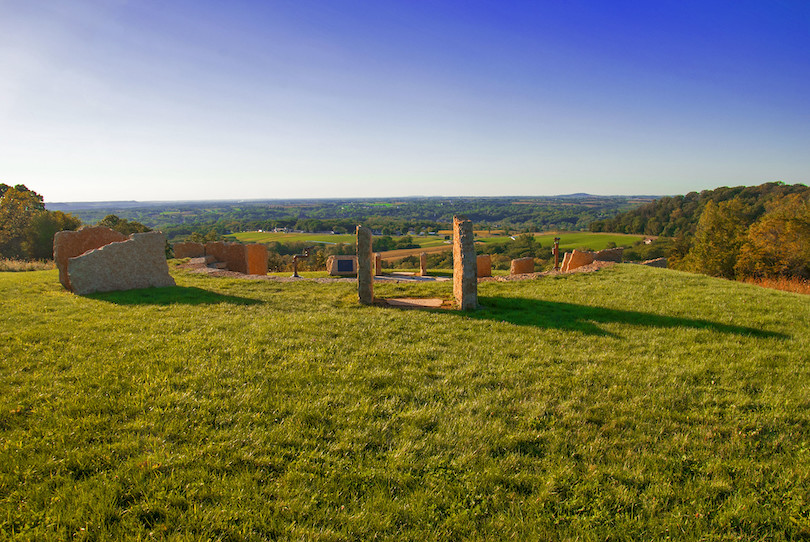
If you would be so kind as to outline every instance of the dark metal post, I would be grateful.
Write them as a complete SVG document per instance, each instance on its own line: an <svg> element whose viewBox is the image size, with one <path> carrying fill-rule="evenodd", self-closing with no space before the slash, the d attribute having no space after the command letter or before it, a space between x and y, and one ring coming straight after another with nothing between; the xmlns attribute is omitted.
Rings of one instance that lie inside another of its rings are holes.
<svg viewBox="0 0 810 542"><path fill-rule="evenodd" d="M300 275L298 275L297 267L299 258L305 258L309 257L310 251L315 247L310 247L305 249L303 254L297 254L293 256L293 262L294 272L292 277L296 278L300 278Z"/></svg>
<svg viewBox="0 0 810 542"><path fill-rule="evenodd" d="M559 263L559 244L560 240L559 236L554 238L554 243L553 252L555 260L554 271L558 271L560 270Z"/></svg>

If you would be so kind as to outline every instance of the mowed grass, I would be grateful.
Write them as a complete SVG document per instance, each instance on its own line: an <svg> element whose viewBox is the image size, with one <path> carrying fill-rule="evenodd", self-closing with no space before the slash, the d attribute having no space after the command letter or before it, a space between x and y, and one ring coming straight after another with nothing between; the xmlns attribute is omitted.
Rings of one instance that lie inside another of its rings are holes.
<svg viewBox="0 0 810 542"><path fill-rule="evenodd" d="M646 236L625 234L580 232L558 232L554 233L534 233L535 240L543 246L553 246L555 236L560 238L560 249L567 251L575 249L584 249L596 251L606 249L611 242L618 246L631 246L636 242L645 239ZM476 240L486 243L501 242L510 237L501 235L502 236L482 236ZM516 234L512 236L516 238L521 234Z"/></svg>
<svg viewBox="0 0 810 542"><path fill-rule="evenodd" d="M802 540L810 537L810 297L667 270L625 265L594 273L479 285L480 312L398 310L358 305L354 283L279 283L177 274L178 287L78 297L60 289L55 271L0 273L0 539L39 540L165 539L170 540L666 540ZM375 285L375 294L385 297L451 297L452 283Z"/></svg>

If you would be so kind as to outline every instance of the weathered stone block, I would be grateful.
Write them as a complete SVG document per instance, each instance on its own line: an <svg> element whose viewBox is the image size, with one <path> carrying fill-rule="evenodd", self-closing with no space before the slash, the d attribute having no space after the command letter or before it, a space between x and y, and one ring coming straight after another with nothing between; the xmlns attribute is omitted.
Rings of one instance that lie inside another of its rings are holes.
<svg viewBox="0 0 810 542"><path fill-rule="evenodd" d="M80 255L90 250L99 248L110 243L127 240L127 236L109 228L103 227L85 227L77 231L65 231L57 232L54 237L54 260L59 272L59 280L65 288L72 290L68 269L68 263L69 259Z"/></svg>
<svg viewBox="0 0 810 542"><path fill-rule="evenodd" d="M374 257L375 263L375 274L376 276L380 276L383 274L382 269L382 262L381 255L380 253L376 253Z"/></svg>
<svg viewBox="0 0 810 542"><path fill-rule="evenodd" d="M251 244L246 245L247 267L248 274L253 275L266 275L268 272L268 250L266 245L260 244Z"/></svg>
<svg viewBox="0 0 810 542"><path fill-rule="evenodd" d="M663 268L668 268L668 263L667 258L660 258L654 259L641 262L641 265L644 265L652 267Z"/></svg>
<svg viewBox="0 0 810 542"><path fill-rule="evenodd" d="M606 249L602 250L595 253L594 257L594 261L603 261L622 262L624 247L616 247L618 248Z"/></svg>
<svg viewBox="0 0 810 542"><path fill-rule="evenodd" d="M374 277L373 272L372 233L369 228L358 225L356 229L357 263L358 293L359 302L362 304L370 304L374 302L373 289L373 283Z"/></svg>
<svg viewBox="0 0 810 542"><path fill-rule="evenodd" d="M227 265L228 270L240 273L247 274L247 253L245 245L238 243L225 243L225 259L223 260Z"/></svg>
<svg viewBox="0 0 810 542"><path fill-rule="evenodd" d="M357 265L357 256L339 256L333 255L328 257L326 262L327 272L331 275L337 276L338 275L353 275L357 273L358 266Z"/></svg>
<svg viewBox="0 0 810 542"><path fill-rule="evenodd" d="M202 243L190 242L182 242L173 244L174 254L175 258L196 258L205 256L205 247Z"/></svg>
<svg viewBox="0 0 810 542"><path fill-rule="evenodd" d="M525 258L513 259L511 262L510 270L510 274L514 275L519 274L534 273L534 259L530 257Z"/></svg>
<svg viewBox="0 0 810 542"><path fill-rule="evenodd" d="M569 272L577 268L590 264L594 262L595 253L586 251L579 251L575 249L571 254L570 258L567 258L567 263L562 270L564 272Z"/></svg>
<svg viewBox="0 0 810 542"><path fill-rule="evenodd" d="M457 307L462 310L471 310L478 307L477 296L477 259L474 246L473 222L469 220L464 220L453 217L453 247L454 269L453 275L454 287L454 295Z"/></svg>
<svg viewBox="0 0 810 542"><path fill-rule="evenodd" d="M205 255L214 257L216 261L222 262L226 261L227 257L227 251L224 242L207 242L205 245Z"/></svg>
<svg viewBox="0 0 810 542"><path fill-rule="evenodd" d="M491 256L487 254L485 255L477 255L477 277L492 277L491 264Z"/></svg>
<svg viewBox="0 0 810 542"><path fill-rule="evenodd" d="M126 240L110 243L68 260L68 275L74 292L81 295L97 292L117 291L153 287L167 287L175 285L175 281L169 274L165 254L165 237L161 232L135 233Z"/></svg>
<svg viewBox="0 0 810 542"><path fill-rule="evenodd" d="M560 267L560 271L563 272L566 270L571 257L571 252L566 252L563 257L563 261Z"/></svg>
<svg viewBox="0 0 810 542"><path fill-rule="evenodd" d="M425 252L421 252L419 257L420 263L419 277L420 276L426 276L428 275L427 266L427 255Z"/></svg>

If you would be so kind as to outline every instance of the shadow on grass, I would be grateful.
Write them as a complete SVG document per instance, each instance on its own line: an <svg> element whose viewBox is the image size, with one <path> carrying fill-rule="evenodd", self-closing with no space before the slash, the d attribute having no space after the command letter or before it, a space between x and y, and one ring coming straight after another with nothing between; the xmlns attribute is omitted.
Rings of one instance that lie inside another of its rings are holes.
<svg viewBox="0 0 810 542"><path fill-rule="evenodd" d="M261 301L249 298L226 295L194 287L187 287L176 286L161 288L151 288L123 291L90 294L84 297L121 305L169 305L174 304L197 305L205 305L226 303L237 305L250 305L262 303Z"/></svg>
<svg viewBox="0 0 810 542"><path fill-rule="evenodd" d="M579 332L590 335L615 337L617 335L598 327L599 323L616 323L650 327L706 329L722 333L786 339L788 335L781 333L699 319L679 317L574 304L521 298L479 297L482 310L463 313L468 317L474 319L502 321L518 325Z"/></svg>

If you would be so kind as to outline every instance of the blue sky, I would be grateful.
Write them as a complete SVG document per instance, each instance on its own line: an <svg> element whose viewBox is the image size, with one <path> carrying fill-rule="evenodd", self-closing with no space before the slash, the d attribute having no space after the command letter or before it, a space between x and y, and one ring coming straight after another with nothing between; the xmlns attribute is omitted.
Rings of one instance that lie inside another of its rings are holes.
<svg viewBox="0 0 810 542"><path fill-rule="evenodd" d="M810 184L810 1L573 0L568 1L318 0L209 1L205 0L0 0L0 182L26 185L52 201L215 199L437 195L547 195L580 192L603 194L668 194L777 180Z"/></svg>

